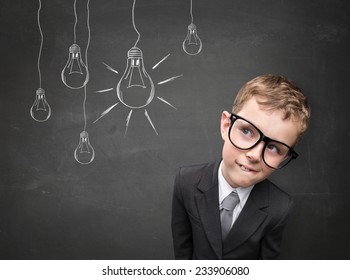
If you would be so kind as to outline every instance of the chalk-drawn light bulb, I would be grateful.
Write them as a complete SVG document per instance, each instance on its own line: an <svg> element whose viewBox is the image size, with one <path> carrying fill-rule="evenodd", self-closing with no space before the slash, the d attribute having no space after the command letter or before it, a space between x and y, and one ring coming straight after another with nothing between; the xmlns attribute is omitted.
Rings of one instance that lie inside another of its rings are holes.
<svg viewBox="0 0 350 280"><path fill-rule="evenodd" d="M74 152L74 156L77 162L81 164L88 164L92 162L94 160L95 156L95 152L91 144L90 143L88 134L85 130L80 133L80 139L78 144Z"/></svg>
<svg viewBox="0 0 350 280"><path fill-rule="evenodd" d="M72 44L69 49L69 55L68 60L66 64L61 73L61 77L64 84L68 87L72 89L79 89L85 86L89 79L89 74L87 66L83 63L80 47L76 44Z"/></svg>
<svg viewBox="0 0 350 280"><path fill-rule="evenodd" d="M134 46L128 51L127 56L127 65L124 73L118 83L117 88L117 96L121 103L130 108L137 109L147 106L153 99L155 94L155 89L154 84L151 78L147 72L144 66L143 57L142 51L138 47Z"/></svg>
<svg viewBox="0 0 350 280"><path fill-rule="evenodd" d="M32 118L36 121L41 122L43 122L49 119L51 115L51 108L47 101L46 100L45 95L45 91L41 88L39 88L38 90L37 88L35 100L30 110L30 114Z"/></svg>
<svg viewBox="0 0 350 280"><path fill-rule="evenodd" d="M202 49L202 43L198 35L196 27L197 26L192 23L188 26L188 30L187 35L184 41L183 42L183 49L187 54L191 55L195 55L199 53Z"/></svg>

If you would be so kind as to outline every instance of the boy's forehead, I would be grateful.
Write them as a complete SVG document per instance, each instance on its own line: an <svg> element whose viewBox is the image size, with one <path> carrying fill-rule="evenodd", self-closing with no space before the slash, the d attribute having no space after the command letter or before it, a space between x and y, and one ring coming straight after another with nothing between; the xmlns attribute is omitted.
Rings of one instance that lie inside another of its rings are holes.
<svg viewBox="0 0 350 280"><path fill-rule="evenodd" d="M285 120L285 112L282 110L278 109L274 109L269 106L264 102L267 100L261 97L252 96L246 100L242 105L242 106L236 114L240 115L241 113L244 114L248 114L248 113L252 115L252 117L257 115L261 116L265 116L268 118L272 117L272 116L276 117L278 115L281 120ZM260 118L255 118L258 119Z"/></svg>
<svg viewBox="0 0 350 280"><path fill-rule="evenodd" d="M260 97L252 96L246 99L237 113L238 114L242 111L256 110L263 111L270 111L266 106L260 105L266 100Z"/></svg>

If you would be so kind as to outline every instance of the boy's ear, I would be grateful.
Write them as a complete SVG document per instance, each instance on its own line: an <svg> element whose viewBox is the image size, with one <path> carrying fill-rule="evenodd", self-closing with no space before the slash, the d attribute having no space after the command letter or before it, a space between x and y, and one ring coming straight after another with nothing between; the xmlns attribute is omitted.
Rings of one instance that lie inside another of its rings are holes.
<svg viewBox="0 0 350 280"><path fill-rule="evenodd" d="M230 118L231 114L227 111L223 111L221 118L221 123L220 127L222 139L225 141L228 135L228 131L230 124Z"/></svg>

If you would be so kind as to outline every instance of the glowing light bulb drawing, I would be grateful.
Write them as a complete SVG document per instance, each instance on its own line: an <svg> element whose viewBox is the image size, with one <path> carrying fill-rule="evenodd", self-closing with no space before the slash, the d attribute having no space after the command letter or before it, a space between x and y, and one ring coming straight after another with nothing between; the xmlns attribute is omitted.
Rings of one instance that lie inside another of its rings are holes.
<svg viewBox="0 0 350 280"><path fill-rule="evenodd" d="M192 55L196 55L201 52L202 48L202 42L198 35L196 26L193 22L192 4L192 0L190 2L191 4L190 9L191 19L191 23L188 27L187 35L182 45L183 45L183 49L187 54Z"/></svg>
<svg viewBox="0 0 350 280"><path fill-rule="evenodd" d="M90 143L88 134L85 130L80 133L80 137L79 142L74 152L74 156L77 162L81 164L88 164L92 162L94 160L95 156L95 152L91 144Z"/></svg>
<svg viewBox="0 0 350 280"><path fill-rule="evenodd" d="M79 89L84 87L87 83L89 79L89 72L87 67L84 63L82 59L81 50L80 46L76 42L76 26L78 21L76 9L76 0L74 2L74 13L75 17L74 32L74 42L69 48L69 54L67 62L63 69L61 73L61 78L64 84L68 87L72 89Z"/></svg>
<svg viewBox="0 0 350 280"><path fill-rule="evenodd" d="M74 152L74 157L77 162L81 164L89 164L93 161L95 157L95 153L94 149L90 143L90 141L88 133L86 130L87 122L86 110L87 92L87 83L85 83L84 88L83 112L84 118L84 128L82 132L80 134L79 142ZM89 17L90 19L89 4L90 0L88 0L87 3L87 20L88 36L88 40L85 52L86 69L88 70L88 59L87 55L90 43L90 37L91 31L90 33Z"/></svg>
<svg viewBox="0 0 350 280"><path fill-rule="evenodd" d="M155 88L152 79L146 71L144 66L143 59L142 51L135 45L128 52L127 66L124 73L118 83L117 88L117 96L121 103L128 107L133 109L137 109L142 108L146 106L153 100L155 93Z"/></svg>
<svg viewBox="0 0 350 280"><path fill-rule="evenodd" d="M38 26L40 32L41 38L41 42L39 50L37 65L38 70L39 80L40 87L37 89L34 102L30 110L30 114L33 119L38 122L43 122L49 119L51 115L51 108L45 97L45 91L41 87L42 82L40 64L41 55L43 44L43 35L40 22L41 0L39 0L39 6L37 14L37 18Z"/></svg>
<svg viewBox="0 0 350 280"><path fill-rule="evenodd" d="M140 34L136 27L135 23L134 12L135 8L136 0L134 0L132 10L132 20L134 29L138 36L134 46L128 51L127 58L127 65L124 73L120 79L116 88L117 96L121 103L128 107L133 109L137 109L142 108L146 106L153 100L155 92L155 88L152 79L146 71L144 64L142 51L137 46L137 44L140 39Z"/></svg>
<svg viewBox="0 0 350 280"><path fill-rule="evenodd" d="M42 122L48 120L51 115L51 108L47 101L46 102L45 92L42 88L38 88L36 92L36 98L30 110L30 114L35 121Z"/></svg>
<svg viewBox="0 0 350 280"><path fill-rule="evenodd" d="M140 38L140 34L137 29L135 24L134 13L136 0L134 0L132 8L132 20L134 29L138 36L135 45L127 52L127 66L115 89L117 93L118 102L114 104L101 113L101 115L93 122L95 123L108 114L120 103L131 110L126 118L125 136L126 135L133 111L144 108L144 114L157 136L158 133L145 107L149 105L155 98L155 86L150 76L147 72L144 63L143 54L140 48L136 47ZM159 85L161 85L173 81L183 75L178 75L157 83ZM160 96L156 96L156 99L173 108L176 109L172 104ZM167 59L171 55L169 54L152 67L152 70L156 69L159 65ZM117 74L119 74L117 70L114 69L110 66L103 62L107 69ZM97 91L97 93L103 93L113 91L114 87Z"/></svg>

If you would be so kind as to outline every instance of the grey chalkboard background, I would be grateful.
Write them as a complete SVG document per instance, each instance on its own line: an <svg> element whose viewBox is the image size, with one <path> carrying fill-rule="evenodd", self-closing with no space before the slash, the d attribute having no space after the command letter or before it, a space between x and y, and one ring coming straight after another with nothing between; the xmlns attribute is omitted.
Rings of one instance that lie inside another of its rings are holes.
<svg viewBox="0 0 350 280"><path fill-rule="evenodd" d="M182 78L156 87L156 96L160 96L175 106L176 110L156 99L148 105L147 110L159 134L155 134L141 109L133 112L127 135L124 135L126 119L130 109L119 105L97 123L93 123L105 109L118 101L115 92L95 93L100 89L115 88L120 76L107 69L103 62L122 73L125 67L127 51L133 46L137 37L131 22L131 0L90 0L91 45L88 51L90 78L87 88L87 130L97 155L92 164L83 166L74 161L73 153L83 129L83 90L72 91L63 85L60 74L68 56L68 48L73 42L73 0L43 0L41 14L44 42L41 60L42 84L52 109L52 117L44 124L33 121L29 113L39 83L36 65L40 41L37 19L38 0L9 0L1 2L0 12L1 40L1 118L0 259L173 259L170 222L172 187L176 168L181 165L205 162L220 158L222 142L218 131L221 110L230 110L235 94L242 84L260 74L269 73L285 75L294 80L309 98L312 108L311 127L297 149L301 156L285 169L274 173L272 180L296 198L296 207L285 231L281 259L344 259L350 257L350 193L349 150L350 2L346 0L271 0L267 1L255 0L193 0L194 20L204 47L198 56L187 56L181 48L190 22L189 0L137 0L135 18L141 37L138 46L143 50L146 67L155 83L180 74ZM77 3L78 16L77 41L83 49L87 42L86 15L86 0ZM169 57L153 71L152 66L170 53Z"/></svg>

